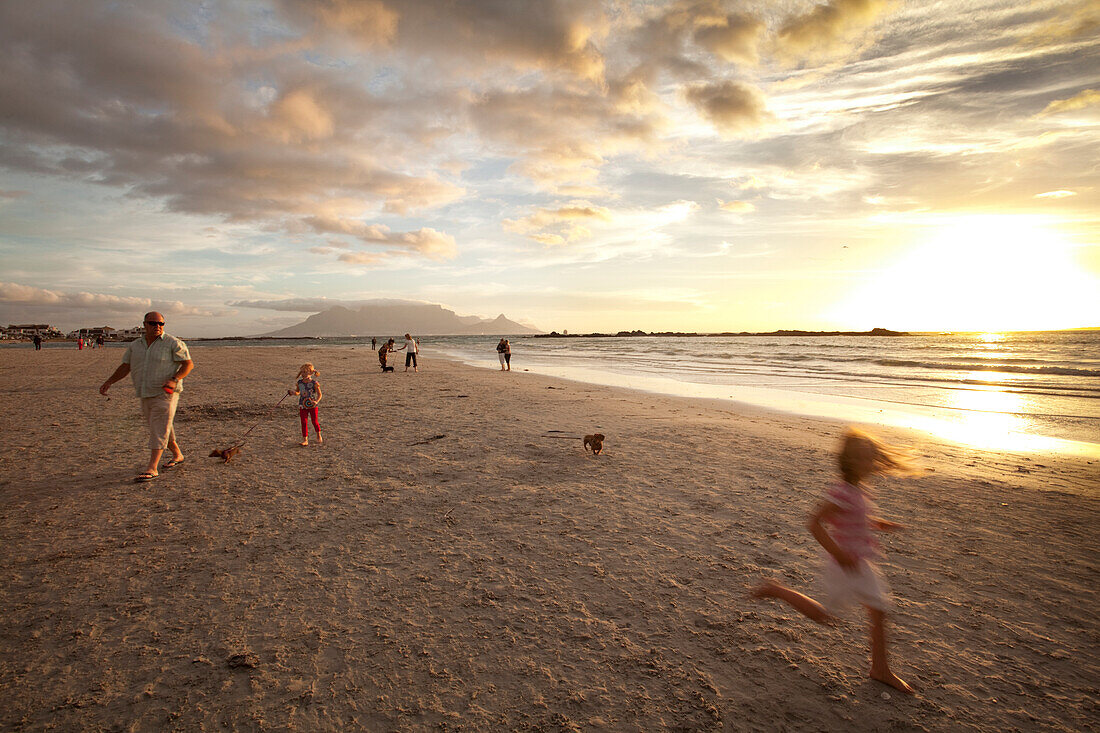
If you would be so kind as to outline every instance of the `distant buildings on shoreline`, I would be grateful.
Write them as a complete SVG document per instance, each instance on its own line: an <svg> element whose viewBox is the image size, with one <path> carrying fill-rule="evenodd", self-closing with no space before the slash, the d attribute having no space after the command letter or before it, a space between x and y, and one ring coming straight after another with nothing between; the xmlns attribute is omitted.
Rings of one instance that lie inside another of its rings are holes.
<svg viewBox="0 0 1100 733"><path fill-rule="evenodd" d="M106 326L82 328L71 331L66 334L59 329L49 324L10 324L0 330L0 337L4 340L16 340L31 341L37 333L43 340L64 339L76 340L82 338L88 340L94 340L101 336L106 341L126 341L134 339L142 335L143 331L140 326L128 329L116 329Z"/></svg>

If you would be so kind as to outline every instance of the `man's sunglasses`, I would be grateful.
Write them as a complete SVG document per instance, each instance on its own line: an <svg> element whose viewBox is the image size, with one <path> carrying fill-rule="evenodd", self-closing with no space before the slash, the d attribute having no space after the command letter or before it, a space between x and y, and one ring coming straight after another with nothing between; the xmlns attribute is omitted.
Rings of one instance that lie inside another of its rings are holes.
<svg viewBox="0 0 1100 733"><path fill-rule="evenodd" d="M145 325L161 326L165 325L163 321L145 321Z"/></svg>

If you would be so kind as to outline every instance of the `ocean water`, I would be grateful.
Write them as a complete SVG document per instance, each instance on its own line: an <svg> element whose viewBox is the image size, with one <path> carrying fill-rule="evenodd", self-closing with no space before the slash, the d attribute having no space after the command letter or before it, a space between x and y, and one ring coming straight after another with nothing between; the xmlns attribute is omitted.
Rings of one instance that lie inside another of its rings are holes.
<svg viewBox="0 0 1100 733"><path fill-rule="evenodd" d="M717 337L511 338L513 367L580 380L672 394L734 400L789 412L835 418L860 423L895 425L925 430L962 443L994 449L1068 452L1100 457L1100 331L987 334L928 334L886 337L854 336L751 336ZM499 369L495 348L497 338L441 337L423 341L427 357L434 348L471 364Z"/></svg>

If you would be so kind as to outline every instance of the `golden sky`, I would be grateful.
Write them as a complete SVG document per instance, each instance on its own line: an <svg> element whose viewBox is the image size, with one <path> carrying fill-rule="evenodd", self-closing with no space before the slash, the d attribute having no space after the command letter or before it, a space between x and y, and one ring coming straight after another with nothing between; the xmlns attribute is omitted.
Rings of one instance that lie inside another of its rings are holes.
<svg viewBox="0 0 1100 733"><path fill-rule="evenodd" d="M255 334L290 325L327 306L383 299L439 303L462 314L505 315L544 329L721 331L802 329L997 330L1100 326L1100 5L1082 1L905 0L749 1L268 0L211 2L40 0L0 5L0 321L129 327L149 308L165 312L180 336Z"/></svg>

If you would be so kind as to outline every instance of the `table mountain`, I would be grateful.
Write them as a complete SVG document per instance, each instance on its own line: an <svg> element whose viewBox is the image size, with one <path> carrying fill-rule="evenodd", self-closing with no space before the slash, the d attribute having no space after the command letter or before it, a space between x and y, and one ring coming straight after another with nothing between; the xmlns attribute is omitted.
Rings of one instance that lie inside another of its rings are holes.
<svg viewBox="0 0 1100 733"><path fill-rule="evenodd" d="M454 312L437 305L423 304L364 305L357 309L339 306L314 314L299 324L263 335L274 337L361 336L398 337L407 332L416 335L514 335L540 333L536 330L507 319L503 314L494 319L483 319L473 316L459 316Z"/></svg>

